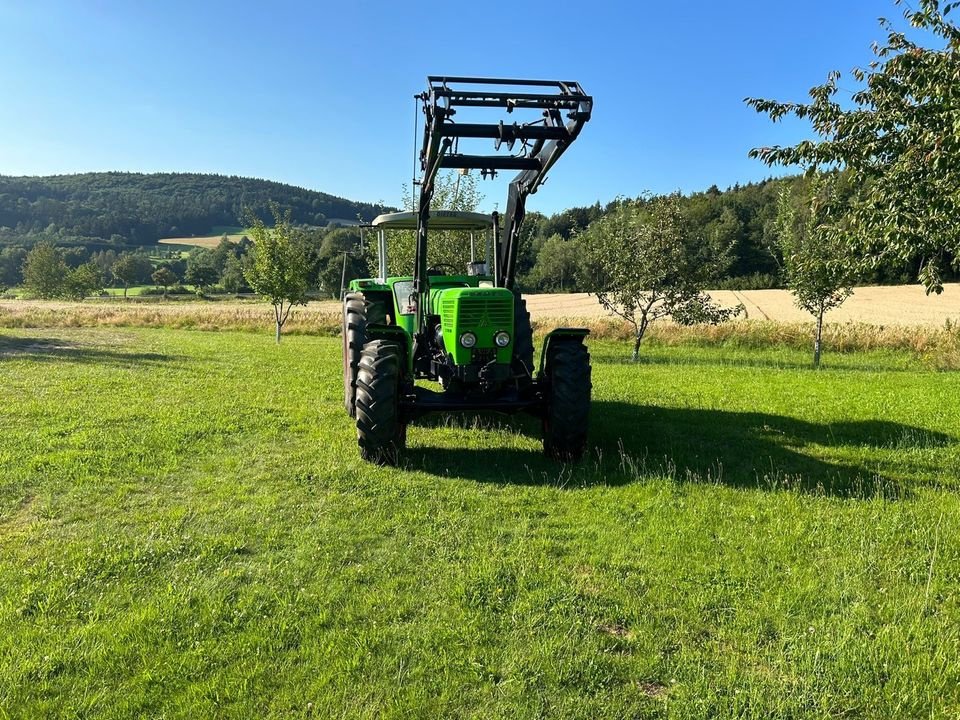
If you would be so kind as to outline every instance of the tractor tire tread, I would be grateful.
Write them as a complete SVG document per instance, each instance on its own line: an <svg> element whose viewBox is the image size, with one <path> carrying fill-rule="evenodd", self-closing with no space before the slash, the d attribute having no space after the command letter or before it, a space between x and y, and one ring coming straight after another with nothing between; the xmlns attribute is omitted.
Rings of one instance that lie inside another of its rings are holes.
<svg viewBox="0 0 960 720"><path fill-rule="evenodd" d="M401 371L402 352L397 344L386 340L375 340L366 344L361 353L356 384L356 423L358 443L363 459L379 465L395 465L405 445L406 435L405 424L400 416L399 399L402 384Z"/></svg>
<svg viewBox="0 0 960 720"><path fill-rule="evenodd" d="M368 324L377 324L386 322L386 309L382 303L369 301L361 292L350 292L343 299L343 359L344 405L349 416L355 418L356 383L361 353L366 342L366 328Z"/></svg>

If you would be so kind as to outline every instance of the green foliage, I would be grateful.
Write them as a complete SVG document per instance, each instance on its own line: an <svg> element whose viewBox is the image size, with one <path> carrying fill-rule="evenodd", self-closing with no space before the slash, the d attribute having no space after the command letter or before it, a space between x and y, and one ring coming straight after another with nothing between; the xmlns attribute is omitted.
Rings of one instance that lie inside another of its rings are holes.
<svg viewBox="0 0 960 720"><path fill-rule="evenodd" d="M594 397L591 453L584 463L562 467L543 458L535 422L418 424L409 428L409 461L401 468L372 468L357 457L355 434L340 405L340 338L290 337L281 348L251 333L124 329L0 331L4 433L0 462L0 711L14 718L571 718L956 718L960 709L960 624L956 570L960 565L960 403L929 401L960 396L960 374L920 371L907 353L854 353L816 375L807 369L806 351L649 346L649 364L622 363L618 345L592 341Z"/></svg>
<svg viewBox="0 0 960 720"><path fill-rule="evenodd" d="M704 291L705 284L719 275L729 262L728 249L694 236L682 213L680 198L675 195L652 198L647 201L619 201L617 206L600 219L593 222L583 236L582 244L586 255L587 271L592 283L590 290L605 308L630 323L635 331L633 358L637 359L643 337L650 323L669 317L681 324L709 323L717 324L739 314L743 307L723 308L712 302Z"/></svg>
<svg viewBox="0 0 960 720"><path fill-rule="evenodd" d="M232 293L240 293L249 289L244 273L245 264L248 260L245 254L242 258L231 256L227 258L223 272L220 281L225 291Z"/></svg>
<svg viewBox="0 0 960 720"><path fill-rule="evenodd" d="M342 284L344 288L351 280L369 276L370 271L365 252L361 253L359 228L338 228L329 231L323 237L316 258L316 286L327 297L340 298Z"/></svg>
<svg viewBox="0 0 960 720"><path fill-rule="evenodd" d="M254 246L251 261L244 271L244 276L254 292L268 300L274 308L276 335L276 343L280 342L281 330L289 316L293 306L306 304L310 267L303 232L292 225L291 211L282 211L277 203L270 203L274 221L274 228L267 228L261 219L251 215L249 219Z"/></svg>
<svg viewBox="0 0 960 720"><path fill-rule="evenodd" d="M152 273L151 278L155 284L163 288L165 295L169 287L180 281L178 277L169 266L160 266L157 270Z"/></svg>
<svg viewBox="0 0 960 720"><path fill-rule="evenodd" d="M536 256L536 263L529 275L524 278L524 284L540 292L565 292L582 285L585 281L581 278L583 253L581 243L577 238L565 239L556 233L542 243Z"/></svg>
<svg viewBox="0 0 960 720"><path fill-rule="evenodd" d="M262 219L268 218L271 199L291 209L292 222L322 226L335 219L354 220L359 216L368 221L385 210L381 206L350 201L324 193L270 181L232 176L186 173L159 173L151 174L109 172L43 177L20 177L0 176L0 244L46 239L59 245L85 244L98 250L150 245L165 237L210 235L212 227L235 226L246 208Z"/></svg>
<svg viewBox="0 0 960 720"><path fill-rule="evenodd" d="M779 207L775 250L781 262L787 285L795 297L798 306L817 317L828 311L839 307L850 294L855 275L853 267L855 260L851 255L849 245L842 241L843 231L827 224L830 220L823 212L827 198L817 194L812 198L798 197L797 193L783 190ZM826 188L817 188L818 192L830 193L829 180L825 180Z"/></svg>
<svg viewBox="0 0 960 720"><path fill-rule="evenodd" d="M19 285L23 282L23 266L27 256L27 250L21 247L7 247L0 250L0 290L2 290Z"/></svg>
<svg viewBox="0 0 960 720"><path fill-rule="evenodd" d="M63 253L51 243L41 242L34 247L26 257L23 269L24 284L28 292L33 296L43 299L52 299L62 295L69 270L64 260Z"/></svg>
<svg viewBox="0 0 960 720"><path fill-rule="evenodd" d="M70 270L65 280L64 291L63 295L69 299L80 301L91 295L98 294L103 291L104 284L102 275L98 266L92 262L87 262L74 269Z"/></svg>
<svg viewBox="0 0 960 720"><path fill-rule="evenodd" d="M188 259L184 278L187 283L195 286L199 295L203 294L205 289L217 283L221 277L216 265L215 254L209 250L197 249L192 251Z"/></svg>
<svg viewBox="0 0 960 720"><path fill-rule="evenodd" d="M484 198L480 190L476 174L462 175L457 172L451 171L438 174L435 183L435 190L430 209L475 212ZM470 232L429 231L427 265L449 264L465 274L470 257ZM388 238L388 274L393 276L413 274L416 236L415 231L390 231ZM483 260L486 238L482 233L475 233L477 260ZM409 200L406 210L416 211L417 207L408 190L404 186L404 194ZM377 266L376 245L372 242L373 266Z"/></svg>
<svg viewBox="0 0 960 720"><path fill-rule="evenodd" d="M138 253L125 253L118 256L110 270L113 277L124 286L124 297L129 286L150 282L153 270L153 265L147 257Z"/></svg>
<svg viewBox="0 0 960 720"><path fill-rule="evenodd" d="M838 101L840 73L832 71L824 84L811 88L809 104L747 98L748 104L776 121L787 115L809 120L821 140L805 140L792 147L768 147L753 149L750 154L768 164L799 165L809 168L840 167L848 171L858 192L853 206L829 209L835 223L842 214L848 219L851 245L873 265L891 261L904 262L922 256L919 278L929 291L942 292L943 272L949 263L960 270L960 75L960 29L945 17L953 3L942 6L938 0L918 0L917 7L903 11L909 24L940 44L936 47L923 47L884 19L880 22L888 34L885 43L873 46L876 59L865 69L858 68L851 73L860 86L849 101Z"/></svg>
<svg viewBox="0 0 960 720"><path fill-rule="evenodd" d="M857 259L851 254L847 228L834 226L825 208L838 206L837 175L816 176L809 195L800 192L783 189L779 204L774 251L782 266L784 276L798 306L813 315L816 321L816 331L814 343L814 365L819 367L820 363L824 315L831 310L840 307L852 291L852 286L856 276Z"/></svg>

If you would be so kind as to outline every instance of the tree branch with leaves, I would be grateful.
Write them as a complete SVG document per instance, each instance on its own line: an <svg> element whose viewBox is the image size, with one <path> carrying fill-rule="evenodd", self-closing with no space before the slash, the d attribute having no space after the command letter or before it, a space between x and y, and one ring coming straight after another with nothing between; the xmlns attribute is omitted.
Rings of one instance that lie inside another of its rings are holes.
<svg viewBox="0 0 960 720"><path fill-rule="evenodd" d="M940 47L923 47L881 18L887 41L873 44L874 61L851 72L860 89L852 93L852 104L838 101L840 72L831 72L825 83L810 90L810 102L800 103L747 98L745 102L775 122L789 115L809 121L820 140L806 140L790 147L772 146L752 149L750 155L770 165L798 165L808 169L841 168L849 172L859 192L850 207L824 210L836 217L842 209L850 220L843 239L873 267L887 261L920 262L919 279L929 292L943 292L943 273L948 263L960 270L960 29L946 17L960 3L917 0L917 8L904 10L904 18L913 27L933 36Z"/></svg>

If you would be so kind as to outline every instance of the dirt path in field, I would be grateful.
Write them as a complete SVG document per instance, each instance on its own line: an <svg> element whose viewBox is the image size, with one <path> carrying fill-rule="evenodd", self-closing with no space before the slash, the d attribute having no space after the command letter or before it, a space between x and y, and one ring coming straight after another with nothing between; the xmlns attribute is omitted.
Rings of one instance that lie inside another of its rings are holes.
<svg viewBox="0 0 960 720"><path fill-rule="evenodd" d="M947 284L942 295L926 295L921 286L869 287L858 288L842 307L828 314L828 322L860 322L878 325L914 325L943 326L946 321L960 322L960 283ZM769 320L784 322L803 322L812 320L810 315L796 307L791 294L784 290L754 290L750 291L711 291L710 295L721 304L729 306L741 303L745 306L748 319ZM584 293L526 295L527 305L533 319L558 318L565 317L598 318L608 315L594 298Z"/></svg>

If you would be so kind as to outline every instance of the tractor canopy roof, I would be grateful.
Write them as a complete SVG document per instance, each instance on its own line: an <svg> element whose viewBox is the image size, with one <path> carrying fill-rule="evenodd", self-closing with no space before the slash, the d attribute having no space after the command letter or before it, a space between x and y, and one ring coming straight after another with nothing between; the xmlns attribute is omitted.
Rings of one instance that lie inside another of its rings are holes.
<svg viewBox="0 0 960 720"><path fill-rule="evenodd" d="M474 212L435 210L430 212L429 228L436 230L456 230L479 231L493 227L493 218L489 215ZM370 223L375 227L387 229L416 229L418 221L418 212L397 212L379 215Z"/></svg>

